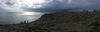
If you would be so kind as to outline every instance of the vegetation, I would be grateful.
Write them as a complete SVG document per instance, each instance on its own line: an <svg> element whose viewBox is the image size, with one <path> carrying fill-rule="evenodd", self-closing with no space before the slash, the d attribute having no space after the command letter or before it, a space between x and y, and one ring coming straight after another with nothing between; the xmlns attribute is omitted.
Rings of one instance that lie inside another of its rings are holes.
<svg viewBox="0 0 100 32"><path fill-rule="evenodd" d="M0 32L100 32L100 11L96 11L96 10L91 11L83 10L83 12L57 12L49 14L44 14L46 15L41 16L41 18L35 21L29 23L25 21L20 23L21 24L16 24L4 25L0 25Z"/></svg>
<svg viewBox="0 0 100 32"><path fill-rule="evenodd" d="M91 23L89 26L90 29L91 27L91 32L100 32L100 21L98 21Z"/></svg>

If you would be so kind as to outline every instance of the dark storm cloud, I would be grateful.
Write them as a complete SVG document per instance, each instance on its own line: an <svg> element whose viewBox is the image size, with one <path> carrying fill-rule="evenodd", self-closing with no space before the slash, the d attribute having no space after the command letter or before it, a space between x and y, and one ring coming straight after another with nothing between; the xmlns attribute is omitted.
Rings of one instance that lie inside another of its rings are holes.
<svg viewBox="0 0 100 32"><path fill-rule="evenodd" d="M8 2L4 3L8 5L13 5L13 3Z"/></svg>
<svg viewBox="0 0 100 32"><path fill-rule="evenodd" d="M51 2L43 4L38 4L41 5L43 6L39 8L37 8L29 7L31 8L27 7L23 7L23 10L28 11L36 11L41 12L42 11L43 12L48 11L48 12L52 11L50 12L57 10L69 10L82 9L91 10L96 9L100 9L99 5L100 7L100 1L99 3L100 0L54 0ZM6 1L5 4L9 6L10 5L12 5L15 4L9 1ZM33 4L36 5L37 5L37 4ZM48 1L49 0L47 0L47 1Z"/></svg>
<svg viewBox="0 0 100 32"><path fill-rule="evenodd" d="M44 5L44 8L49 9L65 9L65 7L68 8L66 7L67 5L68 0L63 0L61 1L57 0L53 0L53 1L49 3L46 5Z"/></svg>
<svg viewBox="0 0 100 32"><path fill-rule="evenodd" d="M100 9L99 5L100 7L100 1L99 3L100 0L60 0L62 1L58 0L53 0L52 2L45 4L47 5L42 5L45 6L37 9L33 9L35 8L31 9L30 8L25 10L32 11L30 10L37 11L48 11L51 10L49 11L60 10L75 10L80 9L84 10L82 9L91 10L96 9Z"/></svg>
<svg viewBox="0 0 100 32"><path fill-rule="evenodd" d="M100 0L76 0L72 0L68 3L69 0L65 0L61 1L54 0L52 3L48 4L49 5L44 7L48 8L61 9L67 9L71 8L69 9L74 8L92 8L99 7L100 3L99 1L100 1Z"/></svg>

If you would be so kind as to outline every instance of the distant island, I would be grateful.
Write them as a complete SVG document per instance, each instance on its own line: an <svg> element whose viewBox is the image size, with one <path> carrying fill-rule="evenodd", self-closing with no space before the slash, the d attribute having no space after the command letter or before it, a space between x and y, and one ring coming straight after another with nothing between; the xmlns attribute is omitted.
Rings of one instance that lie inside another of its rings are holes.
<svg viewBox="0 0 100 32"><path fill-rule="evenodd" d="M44 16L40 16L42 17L37 20L32 22L27 23L29 22L22 22L18 24L10 24L4 25L0 25L0 32L100 32L100 11L92 10L94 11L83 10L83 12L70 12L66 11L62 12L58 12L47 14L42 15Z"/></svg>

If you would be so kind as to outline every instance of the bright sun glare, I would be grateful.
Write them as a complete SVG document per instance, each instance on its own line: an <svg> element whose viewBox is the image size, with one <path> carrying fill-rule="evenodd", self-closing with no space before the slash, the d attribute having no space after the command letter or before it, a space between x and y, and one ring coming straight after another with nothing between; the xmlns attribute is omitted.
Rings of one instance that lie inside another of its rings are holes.
<svg viewBox="0 0 100 32"><path fill-rule="evenodd" d="M24 12L23 15L34 15L34 13L32 12Z"/></svg>

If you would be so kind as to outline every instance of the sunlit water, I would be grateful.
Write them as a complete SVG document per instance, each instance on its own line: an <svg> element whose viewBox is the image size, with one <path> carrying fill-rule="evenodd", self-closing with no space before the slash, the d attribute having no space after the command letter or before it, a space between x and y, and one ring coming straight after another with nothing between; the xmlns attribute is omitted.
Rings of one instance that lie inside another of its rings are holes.
<svg viewBox="0 0 100 32"><path fill-rule="evenodd" d="M36 20L40 18L43 14L44 13L37 13L29 12L26 12L22 13L0 13L0 24L14 24L19 23L25 21L29 20L27 21L30 22L31 22Z"/></svg>

